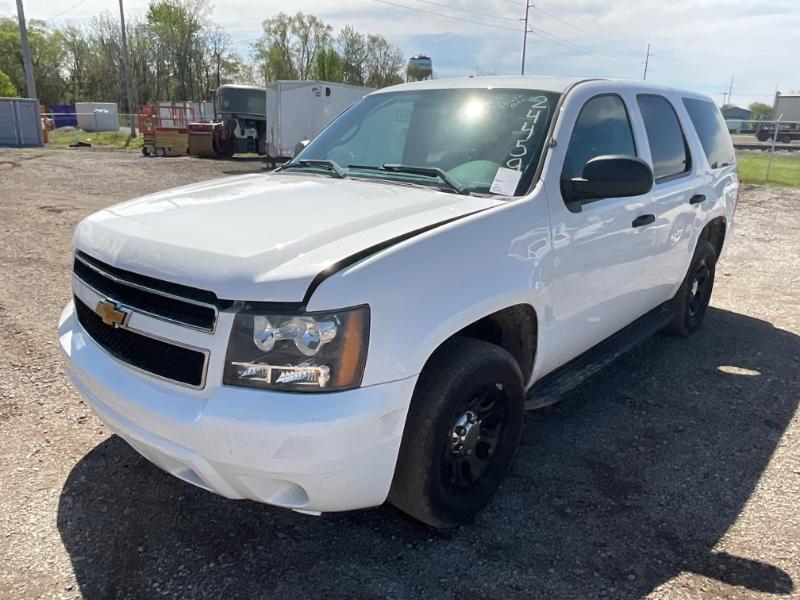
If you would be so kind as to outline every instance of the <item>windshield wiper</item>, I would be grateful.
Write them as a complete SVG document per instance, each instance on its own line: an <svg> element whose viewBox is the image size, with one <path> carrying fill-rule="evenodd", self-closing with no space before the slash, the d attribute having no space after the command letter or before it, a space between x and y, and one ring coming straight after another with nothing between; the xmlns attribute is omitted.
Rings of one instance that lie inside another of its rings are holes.
<svg viewBox="0 0 800 600"><path fill-rule="evenodd" d="M285 164L281 169L290 168L319 167L325 167L331 170L332 174L339 179L343 179L347 177L347 175L341 167L335 161L320 159L300 159L295 161L291 161Z"/></svg>
<svg viewBox="0 0 800 600"><path fill-rule="evenodd" d="M438 177L457 193L463 195L471 195L469 191L459 182L442 169L434 167L417 166L387 163L382 166L352 164L347 167L351 168L414 174Z"/></svg>

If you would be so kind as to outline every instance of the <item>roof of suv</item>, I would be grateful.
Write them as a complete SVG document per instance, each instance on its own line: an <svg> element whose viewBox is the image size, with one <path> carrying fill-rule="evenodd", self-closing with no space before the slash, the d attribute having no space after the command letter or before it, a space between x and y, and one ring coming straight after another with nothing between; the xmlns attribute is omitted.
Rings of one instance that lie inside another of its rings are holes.
<svg viewBox="0 0 800 600"><path fill-rule="evenodd" d="M648 82L607 78L603 77L564 77L542 76L478 76L462 78L428 80L401 84L379 90L373 93L380 93L424 89L485 88L489 87L538 90L561 93L565 92L572 85L583 82L601 80L624 86L628 85L640 88L645 87L651 90L671 91L693 96L707 97L691 90L685 90Z"/></svg>

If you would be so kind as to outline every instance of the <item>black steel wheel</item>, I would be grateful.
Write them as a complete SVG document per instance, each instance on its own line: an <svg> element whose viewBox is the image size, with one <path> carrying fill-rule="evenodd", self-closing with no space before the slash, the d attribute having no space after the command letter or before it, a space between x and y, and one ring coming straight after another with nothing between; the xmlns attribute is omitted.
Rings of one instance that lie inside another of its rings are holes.
<svg viewBox="0 0 800 600"><path fill-rule="evenodd" d="M713 246L705 240L700 240L698 244L691 264L683 282L677 293L671 302L671 308L673 312L673 318L667 330L672 333L685 336L691 334L701 326L712 295L717 256Z"/></svg>
<svg viewBox="0 0 800 600"><path fill-rule="evenodd" d="M444 445L441 463L441 472L442 484L449 492L457 494L462 493L468 494L473 487L480 484L483 478L490 475L494 457L504 428L508 426L509 408L509 399L500 383L483 386L466 403L464 412L457 416Z"/></svg>
<svg viewBox="0 0 800 600"><path fill-rule="evenodd" d="M519 442L524 418L524 396L521 372L514 358L502 348L484 341L456 336L441 346L427 363L417 383L407 419L389 500L394 506L421 521L438 528L446 528L472 522L489 502L505 476Z"/></svg>

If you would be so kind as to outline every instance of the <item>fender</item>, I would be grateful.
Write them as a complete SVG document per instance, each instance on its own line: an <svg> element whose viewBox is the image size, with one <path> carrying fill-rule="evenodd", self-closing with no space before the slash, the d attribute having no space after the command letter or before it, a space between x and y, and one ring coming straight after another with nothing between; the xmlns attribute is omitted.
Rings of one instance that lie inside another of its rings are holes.
<svg viewBox="0 0 800 600"><path fill-rule="evenodd" d="M378 244L373 245L336 262L316 275L309 285L302 301L302 306L307 306L316 290L327 278L352 265L400 243L436 228L495 207L489 207L444 220L388 239Z"/></svg>
<svg viewBox="0 0 800 600"><path fill-rule="evenodd" d="M433 351L450 336L485 316L514 305L526 304L531 306L540 320L546 318L550 289L546 284L550 267L552 247L547 203L542 201L540 185L533 195L475 213L439 226L397 243L337 271L323 280L310 299L308 311L329 310L339 307L366 304L370 306L370 342L363 382L364 386L402 379L418 374ZM545 329L540 321L539 330Z"/></svg>

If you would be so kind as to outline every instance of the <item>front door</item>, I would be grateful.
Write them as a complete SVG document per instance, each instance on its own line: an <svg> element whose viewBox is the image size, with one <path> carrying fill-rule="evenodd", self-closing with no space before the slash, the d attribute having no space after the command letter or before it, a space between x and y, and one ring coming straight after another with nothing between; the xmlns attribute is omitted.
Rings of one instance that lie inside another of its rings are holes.
<svg viewBox="0 0 800 600"><path fill-rule="evenodd" d="M637 148L626 102L620 94L602 93L581 100L582 104L572 103L572 129L564 120L559 137L560 152L553 152L546 184L551 220L553 248L551 303L551 313L547 322L548 363L555 366L573 358L622 328L652 308L654 283L660 278L652 263L654 240L652 229L653 199L651 194L622 198L606 198L584 203L580 208L567 205L562 194L562 182L581 175L584 165L592 158L604 155L638 156ZM562 118L569 119L569 107L565 107Z"/></svg>

